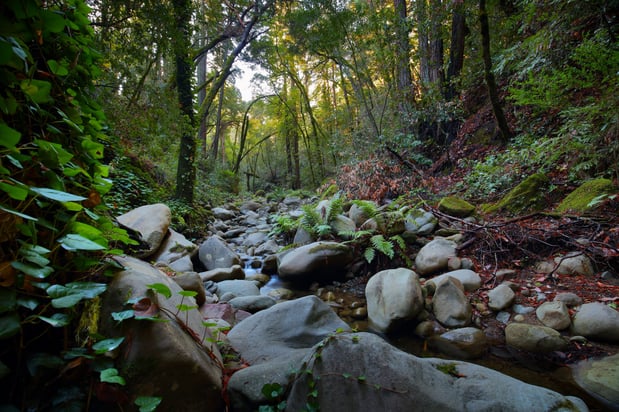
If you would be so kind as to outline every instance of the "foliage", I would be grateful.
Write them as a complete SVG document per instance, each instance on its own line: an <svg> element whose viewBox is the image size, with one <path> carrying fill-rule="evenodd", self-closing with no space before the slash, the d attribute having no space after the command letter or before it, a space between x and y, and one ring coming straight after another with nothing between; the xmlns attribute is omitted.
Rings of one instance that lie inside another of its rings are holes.
<svg viewBox="0 0 619 412"><path fill-rule="evenodd" d="M338 234L333 226L336 217L342 213L343 209L344 198L339 193L327 201L323 201L318 206L309 204L302 206L303 215L300 219L299 225L302 227L315 238L322 239Z"/></svg>
<svg viewBox="0 0 619 412"><path fill-rule="evenodd" d="M2 251L0 255L2 307L0 311L2 366L13 375L3 401L21 406L25 398L31 407L47 408L51 404L59 407L84 409L85 394L90 390L63 378L61 370L69 370L82 365L100 371L102 381L122 383L99 355L111 350L112 342L97 334L98 296L106 290L103 262L106 254L122 252L116 247L132 243L125 231L115 227L102 198L110 189L109 168L102 163L107 142L105 116L93 97L92 81L100 72L97 64L99 55L93 48L88 6L81 0L58 1L51 4L31 0L4 2L0 8L0 111L0 214ZM81 344L85 347L71 350L61 357L60 351Z"/></svg>

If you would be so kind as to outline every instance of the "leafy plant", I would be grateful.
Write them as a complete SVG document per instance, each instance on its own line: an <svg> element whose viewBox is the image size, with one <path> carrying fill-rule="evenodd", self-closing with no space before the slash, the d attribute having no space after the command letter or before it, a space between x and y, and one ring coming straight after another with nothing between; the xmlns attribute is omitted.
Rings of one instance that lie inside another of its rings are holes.
<svg viewBox="0 0 619 412"><path fill-rule="evenodd" d="M336 234L333 224L337 216L342 213L344 200L339 193L327 201L321 202L318 206L309 204L302 206L303 215L300 219L300 226L306 230L315 238L322 239L327 238Z"/></svg>

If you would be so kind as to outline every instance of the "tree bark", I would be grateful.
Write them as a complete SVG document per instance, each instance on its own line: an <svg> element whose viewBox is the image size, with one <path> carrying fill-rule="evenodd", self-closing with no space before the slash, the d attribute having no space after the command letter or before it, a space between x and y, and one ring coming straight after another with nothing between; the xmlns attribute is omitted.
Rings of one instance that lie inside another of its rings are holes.
<svg viewBox="0 0 619 412"><path fill-rule="evenodd" d="M484 64L485 79L494 115L498 126L501 143L505 144L510 140L512 135L510 130L501 105L498 90L492 69L492 65L490 47L490 38L488 17L487 13L485 0L480 0L479 5L479 17L482 41L482 52Z"/></svg>
<svg viewBox="0 0 619 412"><path fill-rule="evenodd" d="M193 204L196 173L195 168L195 157L196 143L193 130L194 114L193 110L192 71L190 52L190 45L189 28L191 16L190 0L174 0L173 5L177 32L175 48L176 74L176 82L179 104L182 113L186 119L183 124L177 170L177 177L175 197L189 204Z"/></svg>
<svg viewBox="0 0 619 412"><path fill-rule="evenodd" d="M414 89L410 65L410 55L409 28L407 20L407 7L406 0L394 0L394 6L396 14L397 47L396 50L397 72L397 82L396 86L398 102L398 107L401 113L400 114L402 124L401 128L404 133L409 128L403 125L407 123L411 111L414 98Z"/></svg>

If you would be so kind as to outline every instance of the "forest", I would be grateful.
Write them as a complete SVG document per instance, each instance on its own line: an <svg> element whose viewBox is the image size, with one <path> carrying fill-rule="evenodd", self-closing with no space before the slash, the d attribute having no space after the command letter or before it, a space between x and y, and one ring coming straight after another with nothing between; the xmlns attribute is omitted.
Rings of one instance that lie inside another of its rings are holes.
<svg viewBox="0 0 619 412"><path fill-rule="evenodd" d="M164 202L172 211L172 227L194 241L205 236L213 207L255 197L280 200L289 195L367 201L381 205L400 201L425 206L439 214L435 206L445 195L466 199L500 224L486 231L478 254L501 242L518 240L516 250L525 244L533 231L576 237L592 229L600 245L596 257L611 271L619 272L619 189L619 1L611 0L175 0L3 0L0 7L0 379L10 396L0 400L2 410L55 410L50 401L28 406L26 386L55 387L75 376L97 376L108 364L95 362L121 343L85 332L88 321L97 323L97 297L104 293L115 267L108 258L136 249L136 237L117 224L116 217L139 206ZM585 204L600 207L569 227L548 225L556 206L567 194L587 181L602 181L605 189ZM535 210L500 207L500 200L527 177L544 175L545 185ZM90 387L55 393L53 400L71 410L84 410L84 397L101 396ZM541 218L527 225L518 220L531 213ZM597 294L594 284L584 288ZM48 371L63 371L54 378ZM114 374L107 382L119 382Z"/></svg>

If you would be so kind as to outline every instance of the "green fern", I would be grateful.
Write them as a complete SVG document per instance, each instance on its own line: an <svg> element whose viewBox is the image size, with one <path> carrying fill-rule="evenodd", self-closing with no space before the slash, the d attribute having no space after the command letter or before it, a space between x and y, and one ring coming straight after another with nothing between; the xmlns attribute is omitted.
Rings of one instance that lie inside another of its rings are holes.
<svg viewBox="0 0 619 412"><path fill-rule="evenodd" d="M370 263L374 260L375 256L375 250L373 247L369 247L365 249L364 253L364 257L368 263Z"/></svg>
<svg viewBox="0 0 619 412"><path fill-rule="evenodd" d="M369 218L375 217L379 212L378 206L374 202L365 200L354 200L353 203L354 204L361 209L364 214Z"/></svg>
<svg viewBox="0 0 619 412"><path fill-rule="evenodd" d="M392 259L394 258L395 254L394 246L392 242L384 238L384 236L380 234L371 237L370 242L374 249Z"/></svg>

